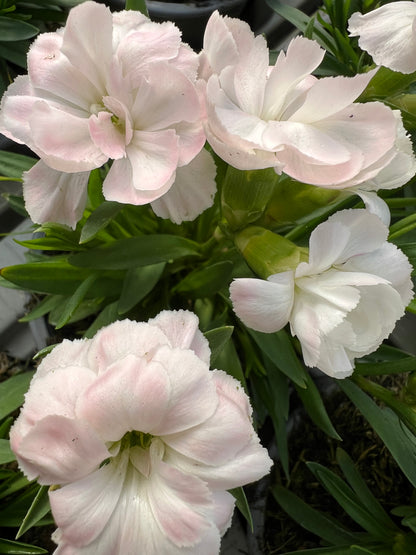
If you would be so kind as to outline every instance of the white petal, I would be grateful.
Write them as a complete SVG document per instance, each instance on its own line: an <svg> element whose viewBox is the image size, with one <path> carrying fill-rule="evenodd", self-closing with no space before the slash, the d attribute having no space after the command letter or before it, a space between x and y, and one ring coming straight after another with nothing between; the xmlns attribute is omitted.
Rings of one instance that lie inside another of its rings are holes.
<svg viewBox="0 0 416 555"><path fill-rule="evenodd" d="M248 399L238 381L222 372L217 371L211 374L217 385L217 393L219 402L215 412L198 426L188 429L181 433L163 436L163 441L170 447L194 460L209 465L219 466L236 457L241 450L250 442L254 432L250 417L251 410Z"/></svg>
<svg viewBox="0 0 416 555"><path fill-rule="evenodd" d="M168 218L178 225L184 221L191 221L212 205L216 191L216 184L215 180L216 172L216 166L211 155L204 148L188 165L178 168L176 172L175 180L168 192L158 199L152 202L152 208L158 217Z"/></svg>
<svg viewBox="0 0 416 555"><path fill-rule="evenodd" d="M173 348L190 349L203 361L209 366L210 360L210 348L207 340L198 327L199 323L197 316L193 313L183 310L177 311L162 311L154 318L149 320L149 325L156 326L165 334Z"/></svg>
<svg viewBox="0 0 416 555"><path fill-rule="evenodd" d="M118 502L124 482L128 461L128 452L126 452L116 460L112 459L106 464L91 474L80 480L76 481L61 488L49 491L49 497L55 522L61 530L61 536L60 541L67 542L76 547L82 547L92 542L102 533Z"/></svg>
<svg viewBox="0 0 416 555"><path fill-rule="evenodd" d="M218 400L212 375L207 364L197 357L193 351L166 347L161 347L154 355L153 360L159 362L168 374L171 386L171 396L163 408L159 406L159 411L164 413L160 423L156 421L149 431L154 435L168 437L172 434L182 433L187 434L189 429L196 429L200 425L204 426L205 421L211 417L217 408Z"/></svg>
<svg viewBox="0 0 416 555"><path fill-rule="evenodd" d="M365 191L357 187L355 190L351 191L356 193L363 201L368 212L375 215L388 227L390 224L390 219L391 219L389 207L383 199L377 195L377 193L373 191Z"/></svg>
<svg viewBox="0 0 416 555"><path fill-rule="evenodd" d="M151 326L145 323L135 322L126 319L126 320L114 322L108 326L101 328L89 343L88 362L88 367L99 374L106 371L109 366L130 354L136 356L137 358L146 357L150 360L153 352L161 345L169 344L169 340L161 330L154 326Z"/></svg>
<svg viewBox="0 0 416 555"><path fill-rule="evenodd" d="M37 89L36 94L52 100L59 99L82 109L88 114L92 104L96 103L100 93L88 78L80 72L76 66L72 65L61 51L62 41L62 35L58 33L41 33L30 47L28 55L28 71L32 85Z"/></svg>
<svg viewBox="0 0 416 555"><path fill-rule="evenodd" d="M110 10L105 6L95 2L87 1L71 9L68 16L63 36L62 51L73 65L79 69L88 79L92 81L97 89L104 92L106 83L105 72L109 65L112 54L112 16Z"/></svg>
<svg viewBox="0 0 416 555"><path fill-rule="evenodd" d="M293 272L283 272L283 273L268 277L268 281L258 279L246 278L239 278L234 280L230 286L230 296L233 304L233 308L238 317L249 327L258 331L269 333L277 331L284 327L289 320L292 308L294 295L294 283Z"/></svg>
<svg viewBox="0 0 416 555"><path fill-rule="evenodd" d="M305 81L321 62L324 56L324 52L315 41L309 40L303 37L298 36L291 41L288 47L286 55L281 51L275 65L270 74L266 87L264 104L262 116L266 119L280 119L282 113L295 99L300 84ZM300 87L302 91L304 87Z"/></svg>
<svg viewBox="0 0 416 555"><path fill-rule="evenodd" d="M23 174L23 191L26 208L33 222L37 223L54 222L67 225L74 229L81 218L87 201L87 186L90 172L70 173L64 173L50 168L44 162L40 161L28 171Z"/></svg>
<svg viewBox="0 0 416 555"><path fill-rule="evenodd" d="M365 254L379 248L387 238L388 230L378 217L365 210L343 210L333 215L325 222L317 226L310 236L309 251L309 263L301 263L296 270L296 278L303 276L321 272L334 265L343 263L353 256Z"/></svg>
<svg viewBox="0 0 416 555"><path fill-rule="evenodd" d="M99 434L106 441L119 441L129 431L151 432L158 427L165 414L171 395L171 385L165 369L159 364L154 362L149 362L144 358L138 358L133 355L128 355L108 367L107 371L99 376L81 396L77 406L77 415L80 420L88 422Z"/></svg>
<svg viewBox="0 0 416 555"><path fill-rule="evenodd" d="M86 423L62 416L50 415L35 423L28 434L22 439L19 445L15 450L21 467L30 479L37 477L38 482L42 484L62 484L72 482L87 475L98 467L100 463L110 455L103 442Z"/></svg>
<svg viewBox="0 0 416 555"><path fill-rule="evenodd" d="M362 49L370 53L377 65L383 65L397 71L405 73L413 73L416 69L415 55L416 49L416 44L414 36L414 23L416 15L416 5L408 0L389 3L364 15L357 12L350 17L348 30L351 36L359 36L359 44Z"/></svg>

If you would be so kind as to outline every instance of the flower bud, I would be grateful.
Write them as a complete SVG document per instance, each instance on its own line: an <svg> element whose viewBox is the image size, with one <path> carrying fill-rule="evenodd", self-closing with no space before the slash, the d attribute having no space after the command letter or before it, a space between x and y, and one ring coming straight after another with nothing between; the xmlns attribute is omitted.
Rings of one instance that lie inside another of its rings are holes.
<svg viewBox="0 0 416 555"><path fill-rule="evenodd" d="M296 245L289 240L269 230L256 226L250 226L236 235L234 239L236 245L243 255L246 261L255 273L260 277L264 279L271 275L289 270L294 270L300 262L307 260L308 249Z"/></svg>

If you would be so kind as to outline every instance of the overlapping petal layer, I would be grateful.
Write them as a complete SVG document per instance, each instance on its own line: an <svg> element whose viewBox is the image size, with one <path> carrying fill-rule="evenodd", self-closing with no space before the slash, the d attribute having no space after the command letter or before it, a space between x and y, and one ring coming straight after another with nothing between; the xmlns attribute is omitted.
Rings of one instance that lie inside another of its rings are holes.
<svg viewBox="0 0 416 555"><path fill-rule="evenodd" d="M54 537L58 545L56 553L120 555L137 552L137 544L148 555L189 553L212 555L219 552L220 539L230 523L235 501L226 490L258 479L269 470L271 463L266 450L262 448L253 428L249 400L239 383L223 371L209 371L210 352L207 341L199 330L197 316L185 311L174 312L164 311L148 323L121 321L104 328L92 339L63 343L44 359L34 377L20 415L11 431L11 445L24 472L41 483L57 485L50 492L51 507L58 527Z"/></svg>

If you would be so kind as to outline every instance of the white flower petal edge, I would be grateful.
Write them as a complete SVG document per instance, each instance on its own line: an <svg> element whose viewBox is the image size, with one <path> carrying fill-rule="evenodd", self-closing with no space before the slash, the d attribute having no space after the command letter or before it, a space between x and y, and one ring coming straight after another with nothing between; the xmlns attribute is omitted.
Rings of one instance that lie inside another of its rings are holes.
<svg viewBox="0 0 416 555"><path fill-rule="evenodd" d="M211 155L204 148L188 165L178 168L176 172L175 180L169 191L156 200L151 203L152 208L156 215L162 218L168 218L174 223L179 224L185 221L192 221L205 210L212 206L216 190L216 184L215 180L216 172L216 165Z"/></svg>
<svg viewBox="0 0 416 555"><path fill-rule="evenodd" d="M238 382L223 372L209 369L210 352L207 341L199 330L197 316L186 311L164 311L147 323L120 321L103 328L91 339L71 341L66 340L45 357L34 376L22 410L11 431L11 444L21 467L28 477L53 486L49 492L52 511L58 527L53 537L58 545L55 554L82 554L119 555L137 552L137 545L145 555L214 555L219 552L221 537L230 524L235 500L226 490L257 480L268 472L272 462L253 429L249 399Z"/></svg>
<svg viewBox="0 0 416 555"><path fill-rule="evenodd" d="M396 322L404 313L405 308L413 297L412 268L406 256L394 245L387 243L388 228L377 216L365 210L344 210L333 215L312 232L309 245L309 262L301 262L293 272L285 272L268 277L267 281L248 278L234 280L230 288L230 295L235 313L247 326L259 331L269 333L277 331L289 322L292 334L299 338L305 365L318 368L330 376L340 379L352 375L354 359L375 351L393 330Z"/></svg>
<svg viewBox="0 0 416 555"><path fill-rule="evenodd" d="M359 46L373 57L375 63L403 73L411 73L416 71L416 42L415 33L416 3L409 1L397 1L388 3L364 15L358 12L351 15L348 29L351 36L359 36Z"/></svg>
<svg viewBox="0 0 416 555"><path fill-rule="evenodd" d="M73 229L82 216L87 200L87 186L90 172L70 173L65 173L52 169L40 160L28 171L23 174L23 190L26 209L30 215L33 222L40 224L48 222L55 222L67 225Z"/></svg>

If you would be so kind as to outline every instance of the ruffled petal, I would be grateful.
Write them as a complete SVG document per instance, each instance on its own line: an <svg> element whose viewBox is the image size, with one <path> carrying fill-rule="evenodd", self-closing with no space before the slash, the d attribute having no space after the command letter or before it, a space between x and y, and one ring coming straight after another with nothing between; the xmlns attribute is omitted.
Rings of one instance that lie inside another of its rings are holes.
<svg viewBox="0 0 416 555"><path fill-rule="evenodd" d="M311 233L309 245L309 263L300 263L296 270L296 278L321 272L336 264L342 264L352 257L370 252L380 247L387 240L388 229L379 218L365 210L344 210L333 215L320 225Z"/></svg>
<svg viewBox="0 0 416 555"><path fill-rule="evenodd" d="M180 70L167 63L157 63L146 69L138 86L138 93L131 111L133 119L136 123L136 129L143 131L157 131L168 128L182 121L194 122L199 118L201 110L199 98L194 85Z"/></svg>
<svg viewBox="0 0 416 555"><path fill-rule="evenodd" d="M106 85L106 70L109 66L112 56L112 14L106 6L91 1L87 1L73 8L69 13L64 30L61 50L73 65L79 69L94 85L97 90L104 92Z"/></svg>
<svg viewBox="0 0 416 555"><path fill-rule="evenodd" d="M234 280L230 286L230 296L233 304L233 308L238 317L242 320L244 324L251 328L261 332L270 333L280 330L288 323L292 308L294 296L294 279L293 272L290 271L270 276L267 281L258 279L248 278L239 278Z"/></svg>
<svg viewBox="0 0 416 555"><path fill-rule="evenodd" d="M177 311L163 311L159 313L157 317L149 320L148 323L153 326L157 326L165 335L168 339L172 347L183 349L190 349L204 362L209 366L210 360L210 352L209 343L198 327L199 323L197 316L193 313L183 310Z"/></svg>
<svg viewBox="0 0 416 555"><path fill-rule="evenodd" d="M75 481L87 475L98 467L110 454L102 440L97 435L86 423L57 415L50 415L35 423L28 434L21 439L18 446L11 442L12 449L16 452L19 464L30 480L36 478L40 484L63 484Z"/></svg>
<svg viewBox="0 0 416 555"><path fill-rule="evenodd" d="M90 172L65 173L52 169L40 160L36 165L23 174L23 192L26 208L33 222L41 224L47 222L54 222L66 225L74 229L81 218L87 201L87 186Z"/></svg>
<svg viewBox="0 0 416 555"><path fill-rule="evenodd" d="M412 267L408 259L401 250L391 243L384 243L380 248L375 250L350 259L343 266L344 270L350 272L366 272L383 278L393 286L399 293L404 307L408 305L413 296L413 285L411 277Z"/></svg>
<svg viewBox="0 0 416 555"><path fill-rule="evenodd" d="M171 434L162 436L163 441L171 448L192 459L208 465L221 465L233 458L249 443L253 433L253 429L250 417L251 409L247 397L238 381L223 372L218 371L213 373L213 378L217 385L217 392L219 403L213 415L209 418L202 422L200 426L195 426L186 430L182 433Z"/></svg>
<svg viewBox="0 0 416 555"><path fill-rule="evenodd" d="M113 459L96 471L80 480L76 481L61 488L48 491L54 519L60 530L60 542L68 542L71 546L82 547L91 543L101 534L113 512L119 500L124 482L129 459L128 452L124 452L119 458Z"/></svg>
<svg viewBox="0 0 416 555"><path fill-rule="evenodd" d="M359 36L359 44L362 49L370 53L377 65L382 65L403 73L413 73L416 69L416 63L415 59L416 45L414 34L414 24L416 16L416 5L408 1L395 1L387 4L364 15L357 12L353 14L349 20L348 30L351 36Z"/></svg>
<svg viewBox="0 0 416 555"><path fill-rule="evenodd" d="M205 422L215 413L219 403L212 374L207 364L197 357L191 350L176 349L161 347L155 354L153 360L161 364L169 377L171 389L169 399L162 408L158 403L158 410L162 413L160 420L154 422L149 432L155 435L171 438L173 434L183 433L185 437L189 430L205 426Z"/></svg>
<svg viewBox="0 0 416 555"><path fill-rule="evenodd" d="M44 101L40 100L33 105L33 110L29 120L33 143L36 147L36 151L47 165L57 170L69 172L78 172L91 170L99 167L109 159L93 142L90 135L87 118L77 116L63 109L56 108ZM57 134L58 128L64 131Z"/></svg>
<svg viewBox="0 0 416 555"><path fill-rule="evenodd" d="M133 355L127 355L108 367L107 371L99 376L81 396L77 405L77 417L82 421L88 422L99 434L106 441L119 441L128 431L139 431L145 433L150 433L159 426L164 417L172 395L170 382L166 371L160 364L153 362L148 362L145 357L139 359Z"/></svg>
<svg viewBox="0 0 416 555"><path fill-rule="evenodd" d="M267 120L272 119L276 120L281 119L282 115L289 105L293 103L298 95L298 90L303 91L302 83L308 80L310 86L314 81L309 81L310 74L318 67L322 60L325 52L317 43L300 36L293 39L289 44L286 55L281 51L273 68L270 73L266 87L262 117Z"/></svg>
<svg viewBox="0 0 416 555"><path fill-rule="evenodd" d="M71 64L66 56L61 52L62 40L62 35L58 33L41 33L30 47L28 55L28 72L32 85L37 89L36 93L45 98L49 97L51 101L64 101L84 111L85 115L89 114L90 106L95 103L100 96L99 92L90 80L75 66Z"/></svg>
<svg viewBox="0 0 416 555"><path fill-rule="evenodd" d="M154 351L162 345L169 345L169 340L160 328L143 323L127 320L114 322L109 326L100 329L90 342L88 346L88 367L99 374L105 372L109 366L128 355L133 355L138 358L147 358L149 361Z"/></svg>
<svg viewBox="0 0 416 555"><path fill-rule="evenodd" d="M158 199L151 203L153 211L160 217L164 218L168 218L178 225L184 221L192 221L205 210L212 206L216 190L216 184L215 180L216 172L216 165L211 155L204 148L189 164L177 169L175 180L168 192Z"/></svg>

